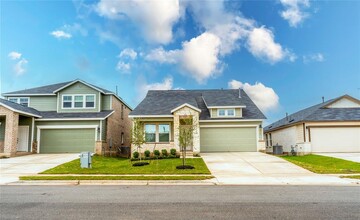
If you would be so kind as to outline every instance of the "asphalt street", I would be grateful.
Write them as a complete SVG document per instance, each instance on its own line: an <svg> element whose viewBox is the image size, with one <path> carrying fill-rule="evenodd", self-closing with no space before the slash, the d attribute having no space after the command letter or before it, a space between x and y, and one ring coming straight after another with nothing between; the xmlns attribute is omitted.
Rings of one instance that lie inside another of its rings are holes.
<svg viewBox="0 0 360 220"><path fill-rule="evenodd" d="M345 187L341 186L0 186L0 219L128 219L360 219L360 187L354 186Z"/></svg>

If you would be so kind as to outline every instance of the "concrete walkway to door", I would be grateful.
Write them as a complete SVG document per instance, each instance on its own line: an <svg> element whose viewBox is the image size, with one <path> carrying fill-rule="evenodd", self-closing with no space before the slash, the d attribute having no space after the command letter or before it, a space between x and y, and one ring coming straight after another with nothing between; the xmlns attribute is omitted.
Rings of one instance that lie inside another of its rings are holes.
<svg viewBox="0 0 360 220"><path fill-rule="evenodd" d="M352 184L359 182L358 180L342 179L336 176L328 175L322 175L313 173L276 156L258 152L227 152L225 153L201 153L201 155L208 167L217 180L219 184L242 185L321 185L335 185Z"/></svg>
<svg viewBox="0 0 360 220"><path fill-rule="evenodd" d="M19 176L36 174L59 165L63 163L68 162L77 158L79 158L79 154L34 154L30 155L8 158L0 159L0 184L5 184L17 181L19 180Z"/></svg>

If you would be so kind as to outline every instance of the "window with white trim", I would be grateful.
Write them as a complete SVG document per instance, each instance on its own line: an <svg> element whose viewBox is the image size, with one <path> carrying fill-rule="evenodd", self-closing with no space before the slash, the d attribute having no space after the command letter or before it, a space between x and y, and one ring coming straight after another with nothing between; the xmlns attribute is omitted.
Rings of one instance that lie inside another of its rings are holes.
<svg viewBox="0 0 360 220"><path fill-rule="evenodd" d="M68 95L64 95L63 98L63 108L72 108L72 96Z"/></svg>
<svg viewBox="0 0 360 220"><path fill-rule="evenodd" d="M26 107L30 106L29 105L29 98L27 97L12 97L7 99L12 102L17 103Z"/></svg>
<svg viewBox="0 0 360 220"><path fill-rule="evenodd" d="M95 108L95 95L63 95L62 98L62 108L65 109L78 109Z"/></svg>
<svg viewBox="0 0 360 220"><path fill-rule="evenodd" d="M153 142L166 143L170 142L170 124L162 123L160 124L145 124L144 128L145 130L145 142Z"/></svg>
<svg viewBox="0 0 360 220"><path fill-rule="evenodd" d="M235 109L218 109L217 112L217 116L220 117L231 117L235 116Z"/></svg>

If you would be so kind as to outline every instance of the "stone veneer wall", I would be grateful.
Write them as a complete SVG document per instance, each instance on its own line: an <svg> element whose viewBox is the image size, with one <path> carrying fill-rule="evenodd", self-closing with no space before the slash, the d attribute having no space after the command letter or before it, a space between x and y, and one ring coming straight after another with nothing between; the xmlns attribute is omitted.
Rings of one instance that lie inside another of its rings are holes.
<svg viewBox="0 0 360 220"><path fill-rule="evenodd" d="M192 115L193 117L193 121L195 128L193 134L193 152L195 153L199 153L200 151L200 136L199 117L199 112L194 110L193 109L186 106L184 106L184 107L178 110L173 113L174 117L174 144L176 147L176 149L179 149L179 143L178 138L179 140L179 134L180 116L188 116Z"/></svg>
<svg viewBox="0 0 360 220"><path fill-rule="evenodd" d="M4 149L2 154L6 156L12 156L16 154L17 148L18 128L19 118L19 114L8 109L2 106L0 106L0 115L6 117L5 128Z"/></svg>

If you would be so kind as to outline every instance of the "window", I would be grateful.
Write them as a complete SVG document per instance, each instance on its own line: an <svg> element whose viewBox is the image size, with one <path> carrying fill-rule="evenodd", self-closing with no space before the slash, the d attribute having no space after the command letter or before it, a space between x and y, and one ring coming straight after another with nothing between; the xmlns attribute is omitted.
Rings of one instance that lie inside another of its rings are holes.
<svg viewBox="0 0 360 220"><path fill-rule="evenodd" d="M63 96L63 108L72 108L72 96Z"/></svg>
<svg viewBox="0 0 360 220"><path fill-rule="evenodd" d="M124 111L124 105L121 105L121 119L123 119Z"/></svg>
<svg viewBox="0 0 360 220"><path fill-rule="evenodd" d="M271 133L269 133L269 143L270 145L268 146L272 146L272 140Z"/></svg>
<svg viewBox="0 0 360 220"><path fill-rule="evenodd" d="M122 132L121 135L121 144L124 144L124 132Z"/></svg>
<svg viewBox="0 0 360 220"><path fill-rule="evenodd" d="M77 108L83 108L83 96L81 95L77 96L74 96L74 107Z"/></svg>
<svg viewBox="0 0 360 220"><path fill-rule="evenodd" d="M219 109L218 112L218 116L225 116L225 109Z"/></svg>
<svg viewBox="0 0 360 220"><path fill-rule="evenodd" d="M95 96L93 95L86 95L86 108L94 108L95 106Z"/></svg>
<svg viewBox="0 0 360 220"><path fill-rule="evenodd" d="M230 117L235 116L235 109L218 109L217 114L218 112L218 117Z"/></svg>
<svg viewBox="0 0 360 220"><path fill-rule="evenodd" d="M159 142L169 142L170 138L170 129L169 131L170 127L169 124L160 124L159 127Z"/></svg>
<svg viewBox="0 0 360 220"><path fill-rule="evenodd" d="M145 141L148 142L156 142L156 125L152 124L146 124L145 127Z"/></svg>
<svg viewBox="0 0 360 220"><path fill-rule="evenodd" d="M165 143L170 142L170 124L145 124L145 142L158 142Z"/></svg>
<svg viewBox="0 0 360 220"><path fill-rule="evenodd" d="M63 95L62 98L63 104L62 102L62 107L66 109L67 108L73 108L77 109L82 108L95 108L95 95Z"/></svg>
<svg viewBox="0 0 360 220"><path fill-rule="evenodd" d="M19 97L21 98L17 97L14 97L7 99L12 102L17 103L26 107L30 106L29 105L29 98L27 97Z"/></svg>

